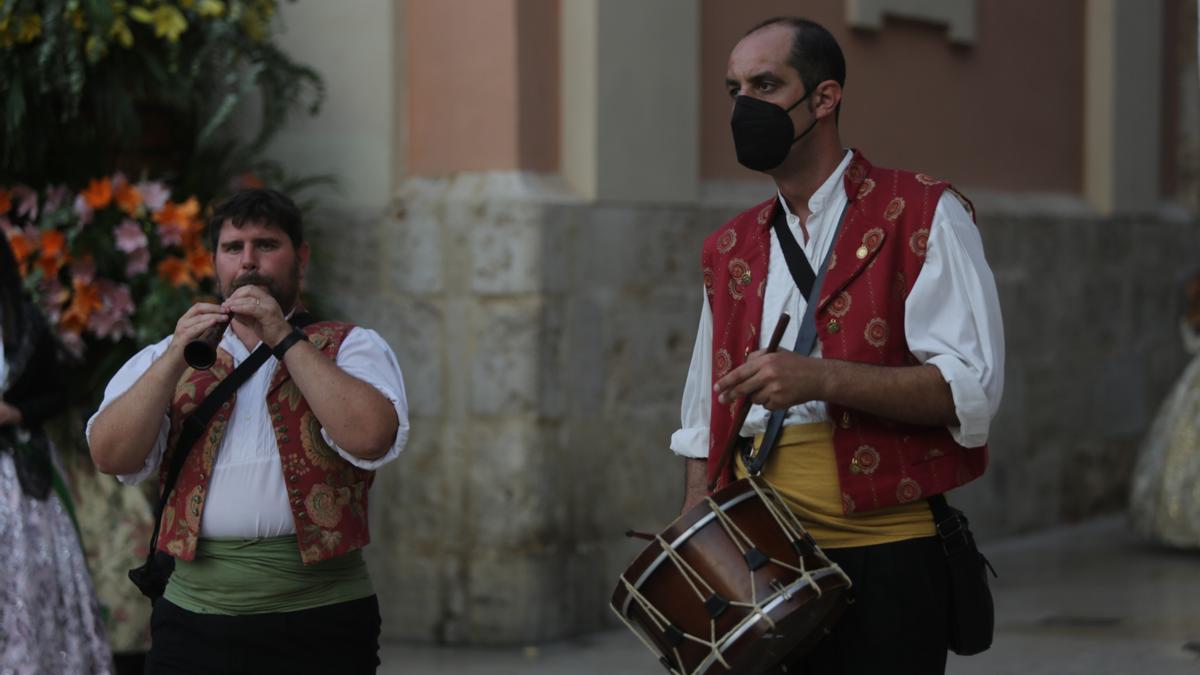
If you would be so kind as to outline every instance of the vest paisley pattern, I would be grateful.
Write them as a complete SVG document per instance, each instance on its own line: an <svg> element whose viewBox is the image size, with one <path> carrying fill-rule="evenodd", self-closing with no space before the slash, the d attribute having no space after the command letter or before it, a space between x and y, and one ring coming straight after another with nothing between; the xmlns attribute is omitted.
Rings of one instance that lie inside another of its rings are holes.
<svg viewBox="0 0 1200 675"><path fill-rule="evenodd" d="M369 542L367 494L375 472L355 467L335 452L324 440L320 432L321 426L290 376L284 364L280 363L268 388L267 403L279 452L302 561L311 564L359 549ZM187 456L174 491L164 511L158 542L158 548L175 558L194 560L209 481L236 398L236 393L219 410ZM178 384L170 415L171 425L168 444L160 468L160 480L164 480L186 416L234 370L230 353L219 349L216 363L208 371L187 370ZM333 361L352 325L335 322L317 322L303 329L309 341Z"/></svg>
<svg viewBox="0 0 1200 675"><path fill-rule="evenodd" d="M904 334L905 302L921 269L936 205L950 185L922 174L874 167L856 150L842 180L848 199L845 221L835 241L815 317L823 357L888 366L911 366L920 363L910 352ZM829 403L843 512L847 515L911 502L958 487L982 475L987 463L987 446L968 449L957 444L946 429L905 424ZM702 257L704 283L713 319L712 383L745 362L750 352L758 349L770 247L770 225L779 201L773 198L741 213L705 240ZM709 479L713 479L721 449L730 432L738 409L713 397L710 416ZM955 191L973 216L971 204Z"/></svg>

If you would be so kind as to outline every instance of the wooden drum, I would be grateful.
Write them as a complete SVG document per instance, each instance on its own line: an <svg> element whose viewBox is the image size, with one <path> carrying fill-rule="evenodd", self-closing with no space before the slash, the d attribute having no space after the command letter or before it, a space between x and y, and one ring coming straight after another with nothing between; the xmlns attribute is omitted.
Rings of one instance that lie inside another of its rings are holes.
<svg viewBox="0 0 1200 675"><path fill-rule="evenodd" d="M637 556L623 574L612 596L612 608L672 674L687 675L764 673L790 656L795 658L812 646L838 617L848 601L849 578L823 554L774 489L760 477L747 477L732 483L676 519Z"/></svg>

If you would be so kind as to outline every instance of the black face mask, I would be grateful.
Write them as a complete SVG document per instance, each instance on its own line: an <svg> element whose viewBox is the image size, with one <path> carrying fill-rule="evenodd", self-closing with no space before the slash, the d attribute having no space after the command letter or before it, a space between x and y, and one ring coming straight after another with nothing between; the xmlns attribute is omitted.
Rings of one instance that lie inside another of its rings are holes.
<svg viewBox="0 0 1200 675"><path fill-rule="evenodd" d="M794 136L794 126L788 113L809 97L811 91L786 110L776 104L744 95L737 95L731 119L731 125L737 158L740 164L754 171L767 171L778 167L786 158L792 145L811 131L817 122L816 118L800 135Z"/></svg>

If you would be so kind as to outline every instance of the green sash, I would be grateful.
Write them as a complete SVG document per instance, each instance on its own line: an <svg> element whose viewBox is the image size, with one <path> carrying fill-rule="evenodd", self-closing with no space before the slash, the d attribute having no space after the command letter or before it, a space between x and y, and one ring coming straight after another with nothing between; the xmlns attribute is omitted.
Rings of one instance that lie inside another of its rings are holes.
<svg viewBox="0 0 1200 675"><path fill-rule="evenodd" d="M296 611L368 597L375 593L360 550L307 566L302 564L295 535L255 540L231 539L199 539L195 561L176 560L176 567L163 595L168 601L189 611L207 614L239 615Z"/></svg>

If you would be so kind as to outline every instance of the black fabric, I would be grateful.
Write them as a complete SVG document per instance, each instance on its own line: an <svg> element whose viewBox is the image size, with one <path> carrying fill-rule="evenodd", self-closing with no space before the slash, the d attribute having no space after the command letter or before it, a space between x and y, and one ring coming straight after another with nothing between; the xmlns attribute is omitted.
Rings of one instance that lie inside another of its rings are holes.
<svg viewBox="0 0 1200 675"><path fill-rule="evenodd" d="M948 636L950 649L959 655L972 655L985 651L991 646L994 628L994 605L987 577L991 565L977 548L966 517L962 512L948 505L944 495L938 494L928 499L949 569L949 607Z"/></svg>
<svg viewBox="0 0 1200 675"><path fill-rule="evenodd" d="M146 660L146 675L259 675L265 673L367 675L375 673L380 662L378 655L381 620L376 595L361 599L293 612L232 616L193 613L162 599L155 603L151 618L152 646Z"/></svg>
<svg viewBox="0 0 1200 675"><path fill-rule="evenodd" d="M23 420L23 427L29 430L39 430L48 418L60 412L66 403L67 386L58 359L58 345L50 328L33 304L27 304L26 309L30 318L30 335L19 338L23 346L17 352L30 352L27 356L6 351L10 369L10 384L2 399L20 410Z"/></svg>
<svg viewBox="0 0 1200 675"><path fill-rule="evenodd" d="M128 570L128 577L151 602L161 597L174 567L174 558L157 550L157 541L163 513L190 450L203 433L216 411L271 356L271 348L264 342L228 376L204 399L182 423L182 427L162 489L156 511L155 523L148 547L147 560L142 566ZM293 315L291 322L298 329L311 324L316 320L306 312Z"/></svg>
<svg viewBox="0 0 1200 675"><path fill-rule="evenodd" d="M892 675L938 675L944 673L947 656L947 563L938 537L927 537L880 545L823 550L829 558L840 565L853 581L853 601L833 628L807 655L783 666L775 672L804 675L863 675L881 673Z"/></svg>
<svg viewBox="0 0 1200 675"><path fill-rule="evenodd" d="M23 494L37 500L45 500L51 492L53 473L50 454L50 442L43 429L44 420L61 411L66 402L66 388L58 358L58 347L49 327L36 307L26 301L24 308L28 321L29 331L15 339L11 349L6 349L4 356L7 362L11 384L3 394L3 400L18 410L23 418L20 428L11 425L0 427L0 453L12 453L18 481Z"/></svg>

